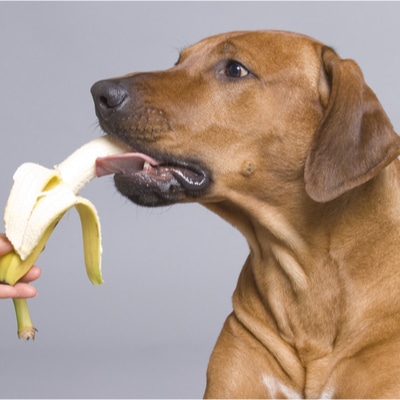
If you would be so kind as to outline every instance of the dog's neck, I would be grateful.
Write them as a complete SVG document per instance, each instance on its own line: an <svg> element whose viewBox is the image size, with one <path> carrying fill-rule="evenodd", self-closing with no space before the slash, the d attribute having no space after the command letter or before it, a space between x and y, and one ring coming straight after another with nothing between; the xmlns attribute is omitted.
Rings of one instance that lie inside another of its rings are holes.
<svg viewBox="0 0 400 400"><path fill-rule="evenodd" d="M360 254L360 241L369 241L367 237L357 238L354 226L369 225L362 232L382 230L382 224L387 224L388 235L393 234L396 228L393 219L394 205L400 201L400 189L396 181L399 171L398 160L390 165L371 181L331 202L324 204L313 203L304 192L292 198L292 207L282 207L247 197L245 193L236 195L227 202L207 206L239 229L247 239L251 250L248 261L243 269L234 298L234 311L246 326L254 330L262 343L263 328L258 329L255 319L262 324L260 309L264 309L264 316L297 352L303 364L331 353L342 327L348 301L359 301L360 313L367 307L365 298L355 296L348 284L344 286L344 277L348 283L358 279L357 268L363 268L365 278L365 268L371 268L371 277L386 272L373 270L380 260L370 260L371 254ZM365 209L369 210L370 219L365 220ZM371 242L370 246L382 245ZM355 326L348 329L359 329Z"/></svg>

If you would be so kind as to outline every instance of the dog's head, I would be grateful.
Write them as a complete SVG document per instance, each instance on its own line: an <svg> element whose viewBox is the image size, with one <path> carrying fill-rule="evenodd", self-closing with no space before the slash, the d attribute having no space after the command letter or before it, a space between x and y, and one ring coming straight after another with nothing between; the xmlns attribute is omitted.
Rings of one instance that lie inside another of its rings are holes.
<svg viewBox="0 0 400 400"><path fill-rule="evenodd" d="M266 31L262 32L236 32L208 38L182 51L176 65L167 71L134 74L98 82L91 88L101 129L130 145L138 153L98 160L100 174L115 173L116 186L125 196L142 205L153 206L188 201L215 202L229 197L230 193L251 192L263 199L275 200L294 191L302 191L316 201L326 202L368 181L400 153L399 140L375 95L365 83L361 71L353 61L340 59L334 51L311 38L286 32Z"/></svg>

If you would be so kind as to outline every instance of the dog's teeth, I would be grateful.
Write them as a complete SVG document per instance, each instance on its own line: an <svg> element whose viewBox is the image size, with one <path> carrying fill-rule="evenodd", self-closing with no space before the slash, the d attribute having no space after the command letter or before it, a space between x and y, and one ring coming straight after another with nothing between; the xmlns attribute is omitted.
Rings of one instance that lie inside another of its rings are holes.
<svg viewBox="0 0 400 400"><path fill-rule="evenodd" d="M147 161L145 161L143 166L143 170L146 171L150 170L152 168L149 162Z"/></svg>

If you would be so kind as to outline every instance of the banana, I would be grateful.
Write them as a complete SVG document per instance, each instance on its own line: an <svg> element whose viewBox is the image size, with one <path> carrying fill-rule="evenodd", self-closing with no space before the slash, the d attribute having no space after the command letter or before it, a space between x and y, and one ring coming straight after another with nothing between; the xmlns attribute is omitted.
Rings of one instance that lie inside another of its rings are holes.
<svg viewBox="0 0 400 400"><path fill-rule="evenodd" d="M58 222L69 209L73 207L77 209L81 221L86 271L90 281L94 284L99 284L103 282L101 271L101 258L102 250L100 221L95 207L88 199L78 196L78 192L90 181L96 177L95 168L95 162L97 158L126 152L130 149L126 145L116 142L106 135L86 143L53 169L49 169L38 164L32 163L24 163L18 168L13 177L14 181L5 209L4 220L6 235L13 245L14 250L0 258L0 282L13 285L25 275L37 259ZM13 299L17 317L18 329L18 337L25 339L34 339L36 330L32 325L26 300L22 299Z"/></svg>

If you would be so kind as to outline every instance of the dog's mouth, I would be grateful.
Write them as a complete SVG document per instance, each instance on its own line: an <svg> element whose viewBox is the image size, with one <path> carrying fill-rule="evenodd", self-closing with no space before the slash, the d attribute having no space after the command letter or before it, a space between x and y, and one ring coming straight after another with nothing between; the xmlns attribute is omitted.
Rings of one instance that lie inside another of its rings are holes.
<svg viewBox="0 0 400 400"><path fill-rule="evenodd" d="M102 158L98 158L96 162L96 175L100 177L105 175L114 174L114 178L117 189L124 195L137 204L148 206L156 206L172 204L181 201L188 200L188 198L198 197L204 193L209 185L209 178L206 170L195 163L184 161L168 161L170 160L161 161L164 157L154 158L142 153L136 152L129 152L118 155L109 156Z"/></svg>

